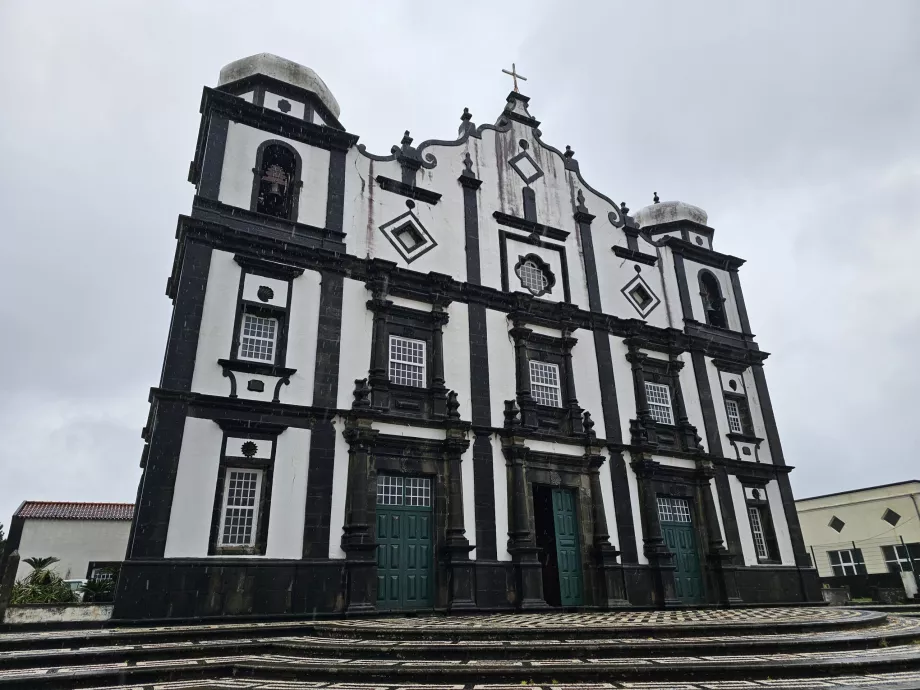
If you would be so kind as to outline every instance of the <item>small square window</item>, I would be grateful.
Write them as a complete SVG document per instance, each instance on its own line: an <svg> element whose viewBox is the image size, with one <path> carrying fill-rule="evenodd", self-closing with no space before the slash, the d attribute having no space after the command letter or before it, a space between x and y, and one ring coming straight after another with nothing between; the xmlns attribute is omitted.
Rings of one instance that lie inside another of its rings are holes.
<svg viewBox="0 0 920 690"><path fill-rule="evenodd" d="M896 526L901 518L900 514L890 509L886 509L882 517L883 520L893 526Z"/></svg>
<svg viewBox="0 0 920 690"><path fill-rule="evenodd" d="M658 423L670 425L674 425L669 385L645 382L646 396L650 413L653 419Z"/></svg>
<svg viewBox="0 0 920 690"><path fill-rule="evenodd" d="M641 310L645 310L654 300L650 293L640 284L638 284L629 291L629 296L632 297Z"/></svg>
<svg viewBox="0 0 920 690"><path fill-rule="evenodd" d="M536 404L555 407L561 407L560 385L558 365L537 361L530 361L531 394Z"/></svg>
<svg viewBox="0 0 920 690"><path fill-rule="evenodd" d="M392 233L399 242L408 252L412 252L424 244L425 240L421 234L412 224L407 223Z"/></svg>
<svg viewBox="0 0 920 690"><path fill-rule="evenodd" d="M833 516L828 524L829 527L840 533L845 526L845 522L840 519L836 516Z"/></svg>

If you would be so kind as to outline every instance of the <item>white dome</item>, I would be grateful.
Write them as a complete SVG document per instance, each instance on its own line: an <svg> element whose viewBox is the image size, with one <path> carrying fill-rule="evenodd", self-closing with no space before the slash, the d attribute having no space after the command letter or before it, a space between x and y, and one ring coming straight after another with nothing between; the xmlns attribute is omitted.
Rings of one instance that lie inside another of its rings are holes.
<svg viewBox="0 0 920 690"><path fill-rule="evenodd" d="M220 72L218 86L258 74L273 78L299 88L305 89L315 94L337 120L340 114L340 107L330 90L319 76L311 69L281 57L268 53L261 53L234 61L223 67Z"/></svg>
<svg viewBox="0 0 920 690"><path fill-rule="evenodd" d="M665 201L647 206L636 212L634 217L640 228L681 220L688 220L705 226L708 221L708 215L702 208L678 201Z"/></svg>

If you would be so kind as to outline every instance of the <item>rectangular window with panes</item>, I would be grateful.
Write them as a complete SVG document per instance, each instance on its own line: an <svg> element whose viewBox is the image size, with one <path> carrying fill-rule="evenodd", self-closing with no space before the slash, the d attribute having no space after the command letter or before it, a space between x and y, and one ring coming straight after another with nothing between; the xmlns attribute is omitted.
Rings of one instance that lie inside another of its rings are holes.
<svg viewBox="0 0 920 690"><path fill-rule="evenodd" d="M730 432L740 434L744 432L742 421L740 408L737 400L733 399L726 399L725 404Z"/></svg>
<svg viewBox="0 0 920 690"><path fill-rule="evenodd" d="M389 382L400 385L426 388L426 342L397 336L390 336L389 343L390 347L389 358Z"/></svg>
<svg viewBox="0 0 920 690"><path fill-rule="evenodd" d="M828 555L834 576L850 576L858 574L861 560L853 550L840 550L836 551L829 551Z"/></svg>
<svg viewBox="0 0 920 690"><path fill-rule="evenodd" d="M427 477L392 475L380 473L377 478L377 506L401 506L421 508L430 508L432 503L431 478Z"/></svg>
<svg viewBox="0 0 920 690"><path fill-rule="evenodd" d="M672 408L670 387L668 385L649 382L645 382L646 396L650 413L653 419L659 423L669 425L674 425L673 412Z"/></svg>
<svg viewBox="0 0 920 690"><path fill-rule="evenodd" d="M237 468L227 468L223 492L223 497L220 521L219 546L223 548L248 547L255 545L258 525L260 495L263 476L262 470Z"/></svg>
<svg viewBox="0 0 920 690"><path fill-rule="evenodd" d="M558 365L540 361L531 360L529 364L531 385L531 396L538 405L561 407L561 391Z"/></svg>
<svg viewBox="0 0 920 690"><path fill-rule="evenodd" d="M683 523L691 523L692 520L689 500L684 498L666 497L657 497L659 517L660 522Z"/></svg>
<svg viewBox="0 0 920 690"><path fill-rule="evenodd" d="M759 560L766 560L770 558L770 555L767 543L767 537L764 525L765 522L761 506L748 506L749 517L756 554Z"/></svg>
<svg viewBox="0 0 920 690"><path fill-rule="evenodd" d="M279 323L277 318L256 315L248 311L244 311L241 327L238 359L274 364L276 357Z"/></svg>

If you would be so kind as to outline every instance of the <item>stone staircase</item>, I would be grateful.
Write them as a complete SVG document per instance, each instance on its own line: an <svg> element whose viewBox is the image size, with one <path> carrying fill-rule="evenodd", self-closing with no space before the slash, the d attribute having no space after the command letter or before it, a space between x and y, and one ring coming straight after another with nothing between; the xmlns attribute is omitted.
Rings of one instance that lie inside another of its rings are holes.
<svg viewBox="0 0 920 690"><path fill-rule="evenodd" d="M849 608L772 608L759 609L511 614L332 620L313 622L223 623L208 625L111 627L88 630L54 630L0 633L0 688L142 688L149 690L180 688L246 688L265 690L324 687L363 690L374 688L440 688L490 690L531 685L552 688L642 688L705 689L829 687L920 688L920 619Z"/></svg>

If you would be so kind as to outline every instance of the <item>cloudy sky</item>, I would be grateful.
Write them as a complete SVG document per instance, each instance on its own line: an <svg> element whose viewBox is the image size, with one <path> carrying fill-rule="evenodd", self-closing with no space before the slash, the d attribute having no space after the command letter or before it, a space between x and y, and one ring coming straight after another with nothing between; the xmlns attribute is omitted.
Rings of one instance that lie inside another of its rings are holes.
<svg viewBox="0 0 920 690"><path fill-rule="evenodd" d="M511 84L500 70L516 61L548 144L573 146L589 183L635 209L649 203L654 192L706 208L719 250L749 259L741 274L754 331L771 356L766 369L795 491L800 496L919 477L920 294L916 257L920 249L920 5L916 2L512 2L132 2L8 1L0 3L0 225L4 240L0 340L0 521L5 523L22 499L134 501L148 389L158 381L171 311L163 289L171 266L177 214L189 212L193 188L185 180L195 144L201 87L215 84L222 64L258 52L272 52L314 68L342 104L342 122L374 152L385 154L407 128L418 139L453 137L465 105L480 123L495 121Z"/></svg>

